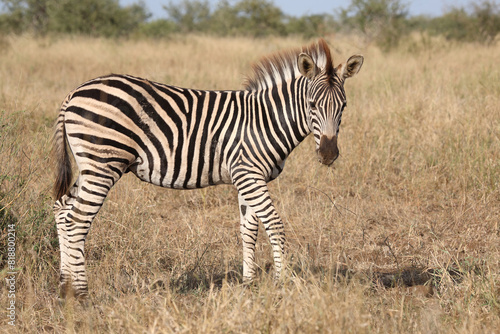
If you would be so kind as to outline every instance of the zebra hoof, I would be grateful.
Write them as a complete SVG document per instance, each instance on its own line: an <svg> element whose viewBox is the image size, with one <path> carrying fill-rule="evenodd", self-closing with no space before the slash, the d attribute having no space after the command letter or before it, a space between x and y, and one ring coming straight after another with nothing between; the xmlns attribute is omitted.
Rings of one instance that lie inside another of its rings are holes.
<svg viewBox="0 0 500 334"><path fill-rule="evenodd" d="M77 298L79 297L73 298L63 298L59 297L55 300L57 300L57 304L61 307L65 307L69 305L74 305L75 301L77 304L75 305L78 305L83 308L87 308L91 306L92 304L89 298L81 299Z"/></svg>
<svg viewBox="0 0 500 334"><path fill-rule="evenodd" d="M255 282L255 278L253 277L243 276L242 285L247 285L245 286L253 285Z"/></svg>
<svg viewBox="0 0 500 334"><path fill-rule="evenodd" d="M60 285L60 300L66 300L73 299L79 301L80 303L84 303L88 300L89 296L88 297L88 292L86 289L84 290L81 289L77 290L73 288L70 282L62 282Z"/></svg>

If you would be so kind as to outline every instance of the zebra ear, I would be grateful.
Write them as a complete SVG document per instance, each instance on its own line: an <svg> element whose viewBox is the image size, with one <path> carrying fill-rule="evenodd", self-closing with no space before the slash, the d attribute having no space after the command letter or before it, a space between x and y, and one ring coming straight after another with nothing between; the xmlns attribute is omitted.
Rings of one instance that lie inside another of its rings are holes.
<svg viewBox="0 0 500 334"><path fill-rule="evenodd" d="M346 63L344 63L340 64L337 68L337 72L339 76L340 76L344 79L349 78L353 76L358 73L362 66L364 59L365 58L361 55L353 55L348 59Z"/></svg>
<svg viewBox="0 0 500 334"><path fill-rule="evenodd" d="M301 74L310 80L314 78L317 74L319 71L315 63L311 57L308 54L304 53L300 53L298 57L298 67Z"/></svg>

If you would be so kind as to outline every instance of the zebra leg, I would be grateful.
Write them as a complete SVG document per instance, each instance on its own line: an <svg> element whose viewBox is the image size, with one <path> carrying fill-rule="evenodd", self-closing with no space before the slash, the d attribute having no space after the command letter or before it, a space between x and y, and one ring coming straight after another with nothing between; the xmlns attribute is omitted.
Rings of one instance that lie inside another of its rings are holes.
<svg viewBox="0 0 500 334"><path fill-rule="evenodd" d="M68 240L67 229L65 228L66 218L75 201L78 190L78 185L77 182L71 187L69 194L64 195L54 203L53 210L57 228L60 250L60 287L61 295L64 299L68 293L72 294L71 285L71 276L68 264L69 258Z"/></svg>
<svg viewBox="0 0 500 334"><path fill-rule="evenodd" d="M252 281L255 276L255 248L258 232L258 218L240 194L238 197L240 209L240 229L243 247L243 282L246 283Z"/></svg>
<svg viewBox="0 0 500 334"><path fill-rule="evenodd" d="M89 175L80 175L74 186L70 190L69 195L64 195L54 206L54 210L57 226L59 238L61 256L60 277L60 285L61 297L74 296L80 299L84 299L88 297L88 281L85 267L84 248L85 240L92 222L102 205L114 181L114 180L100 178Z"/></svg>
<svg viewBox="0 0 500 334"><path fill-rule="evenodd" d="M281 276L281 272L283 260L285 237L283 224L270 198L266 182L261 176L254 174L241 173L242 177L236 180L235 184L238 190L240 196L259 220L263 223L266 232L271 244L272 248L275 270L277 279Z"/></svg>

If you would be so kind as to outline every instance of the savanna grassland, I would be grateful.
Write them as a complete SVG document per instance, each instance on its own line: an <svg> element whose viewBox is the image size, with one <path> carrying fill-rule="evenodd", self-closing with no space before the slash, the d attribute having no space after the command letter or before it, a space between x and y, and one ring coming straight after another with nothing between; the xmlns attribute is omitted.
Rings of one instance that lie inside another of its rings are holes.
<svg viewBox="0 0 500 334"><path fill-rule="evenodd" d="M53 160L50 153L52 132L59 105L68 92L87 79L110 73L128 73L161 82L201 89L239 89L250 63L271 52L311 42L296 38L245 39L190 36L157 41L89 39L81 37L35 38L20 36L0 38L0 250L1 257L0 326L1 332L136 333L347 333L495 333L500 327L500 55L500 47L488 47L472 44L452 44L438 40L412 38L387 54L356 39L339 36L327 36L337 64L355 53L363 53L366 60L359 74L345 83L349 106L344 113L339 138L340 157L330 169L318 164L311 136L293 152L282 175L268 186L286 228L288 268L279 282L273 281L271 251L266 235L260 230L256 257L261 270L255 283L247 287L241 283L242 260L236 190L229 185L190 191L169 190L142 183L128 174L112 189L87 238L86 251L90 297L88 305L58 301L58 239L52 212ZM4 283L8 277L7 250L8 226L16 226L15 328L8 324L7 309L11 299Z"/></svg>

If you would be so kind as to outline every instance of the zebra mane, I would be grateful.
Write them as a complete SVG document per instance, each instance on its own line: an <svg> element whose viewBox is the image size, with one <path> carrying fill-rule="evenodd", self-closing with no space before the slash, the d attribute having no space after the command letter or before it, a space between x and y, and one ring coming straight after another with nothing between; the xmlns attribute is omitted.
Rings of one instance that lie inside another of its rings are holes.
<svg viewBox="0 0 500 334"><path fill-rule="evenodd" d="M320 70L326 70L326 73L332 73L334 69L330 50L327 44L322 38L317 42L299 49L280 51L264 57L252 65L252 70L245 80L243 85L246 90L257 91L271 87L278 83L283 83L301 75L298 68L297 61L299 54L303 52L311 56Z"/></svg>

